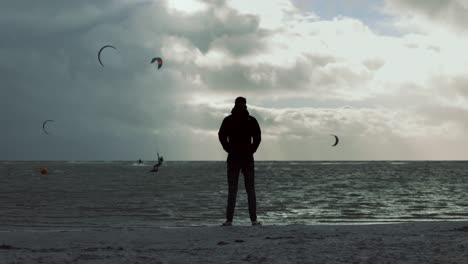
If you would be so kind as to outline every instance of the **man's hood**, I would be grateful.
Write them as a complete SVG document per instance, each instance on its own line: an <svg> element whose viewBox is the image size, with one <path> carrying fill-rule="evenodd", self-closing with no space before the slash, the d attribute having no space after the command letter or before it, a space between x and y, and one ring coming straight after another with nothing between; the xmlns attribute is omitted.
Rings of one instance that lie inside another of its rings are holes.
<svg viewBox="0 0 468 264"><path fill-rule="evenodd" d="M235 116L248 116L249 114L248 110L247 112L247 108L246 106L242 106L236 105L236 107L235 105L231 111L231 113Z"/></svg>

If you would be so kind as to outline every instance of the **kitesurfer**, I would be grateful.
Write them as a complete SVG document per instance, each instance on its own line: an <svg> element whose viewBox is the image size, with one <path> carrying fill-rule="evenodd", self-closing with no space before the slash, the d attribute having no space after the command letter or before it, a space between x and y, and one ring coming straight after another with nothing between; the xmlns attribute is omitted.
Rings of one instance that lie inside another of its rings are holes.
<svg viewBox="0 0 468 264"><path fill-rule="evenodd" d="M158 172L159 166L161 166L163 162L163 156L159 156L159 153L157 153L158 158L158 162L154 165L152 170L149 172Z"/></svg>
<svg viewBox="0 0 468 264"><path fill-rule="evenodd" d="M221 225L226 226L231 226L232 224L237 195L239 174L243 171L245 187L248 198L248 202L249 214L252 225L262 225L257 221L256 208L256 197L254 183L254 159L253 155L257 150L261 141L261 132L260 127L257 121L254 117L250 116L247 110L246 98L238 96L235 100L235 105L230 115L224 118L218 133L219 140L224 150L228 153L227 162L228 195L226 213L226 221Z"/></svg>

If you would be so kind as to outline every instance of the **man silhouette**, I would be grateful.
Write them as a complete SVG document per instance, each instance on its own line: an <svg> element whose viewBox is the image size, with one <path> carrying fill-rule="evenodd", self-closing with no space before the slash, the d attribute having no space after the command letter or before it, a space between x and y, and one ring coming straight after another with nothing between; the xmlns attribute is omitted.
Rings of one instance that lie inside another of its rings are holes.
<svg viewBox="0 0 468 264"><path fill-rule="evenodd" d="M228 195L226 213L226 221L221 225L226 226L231 226L232 224L236 200L238 186L238 182L240 171L243 173L245 186L248 198L249 215L253 226L262 224L257 221L256 208L256 197L254 183L254 160L253 155L256 151L261 141L261 131L258 122L254 117L250 116L247 110L246 99L243 97L237 97L235 100L235 105L230 115L224 118L218 133L219 140L224 150L228 153L227 163Z"/></svg>

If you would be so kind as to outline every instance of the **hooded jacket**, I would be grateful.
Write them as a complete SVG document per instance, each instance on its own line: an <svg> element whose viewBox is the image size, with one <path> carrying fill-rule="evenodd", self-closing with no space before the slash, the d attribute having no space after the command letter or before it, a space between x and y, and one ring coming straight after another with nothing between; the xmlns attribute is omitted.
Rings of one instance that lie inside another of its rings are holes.
<svg viewBox="0 0 468 264"><path fill-rule="evenodd" d="M229 154L228 159L234 159L251 158L258 148L261 141L261 131L258 122L254 117L250 116L245 105L236 105L232 110L230 115L224 118L218 133L218 138L224 149Z"/></svg>

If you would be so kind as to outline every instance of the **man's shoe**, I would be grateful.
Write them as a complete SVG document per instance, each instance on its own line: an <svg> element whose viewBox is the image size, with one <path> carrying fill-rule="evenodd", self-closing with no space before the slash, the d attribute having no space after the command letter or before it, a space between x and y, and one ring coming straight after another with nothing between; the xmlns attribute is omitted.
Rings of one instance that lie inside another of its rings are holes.
<svg viewBox="0 0 468 264"><path fill-rule="evenodd" d="M252 224L252 226L261 226L262 225L261 222L255 221L253 221Z"/></svg>
<svg viewBox="0 0 468 264"><path fill-rule="evenodd" d="M223 223L222 222L222 226L232 226L232 222L231 221L227 221Z"/></svg>

